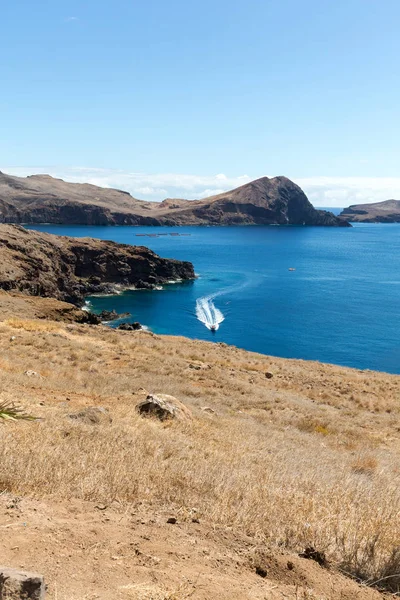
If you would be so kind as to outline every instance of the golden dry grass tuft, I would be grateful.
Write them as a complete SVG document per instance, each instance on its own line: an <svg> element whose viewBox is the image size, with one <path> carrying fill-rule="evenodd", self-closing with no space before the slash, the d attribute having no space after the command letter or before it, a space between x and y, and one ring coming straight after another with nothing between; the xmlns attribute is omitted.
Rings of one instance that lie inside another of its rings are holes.
<svg viewBox="0 0 400 600"><path fill-rule="evenodd" d="M240 531L254 538L254 544L264 548L282 548L298 552L310 545L325 553L333 564L362 581L399 591L400 487L399 377L300 361L290 361L253 354L220 345L153 335L145 332L125 333L87 326L54 324L10 319L0 325L0 399L22 401L27 410L43 418L39 421L0 427L0 489L16 494L39 497L74 498L108 503L115 501L127 506L140 503L171 508L184 519L197 518ZM139 417L134 407L142 395L141 389L175 395L194 412L192 423L161 423ZM113 420L111 424L90 425L68 418L72 412L93 405L108 407ZM42 374L40 378L26 377L27 368ZM206 405L216 412L201 411ZM265 378L265 372L273 373L272 379Z"/></svg>
<svg viewBox="0 0 400 600"><path fill-rule="evenodd" d="M61 327L56 322L44 320L32 319L24 319L16 317L12 317L5 320L4 323L12 328L17 329L22 329L28 332L49 332L56 331Z"/></svg>

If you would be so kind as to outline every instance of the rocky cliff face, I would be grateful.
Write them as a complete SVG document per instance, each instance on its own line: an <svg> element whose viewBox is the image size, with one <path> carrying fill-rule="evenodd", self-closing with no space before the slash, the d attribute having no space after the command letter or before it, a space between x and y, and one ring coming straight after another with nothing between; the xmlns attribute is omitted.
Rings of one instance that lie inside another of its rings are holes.
<svg viewBox="0 0 400 600"><path fill-rule="evenodd" d="M14 290L37 296L51 297L76 304L80 304L88 293L113 292L116 284L148 289L173 279L181 279L185 280L194 278L194 272L192 263L162 258L147 248L138 246L130 246L87 238L77 239L33 232L16 225L0 225L0 289L9 291Z"/></svg>
<svg viewBox="0 0 400 600"><path fill-rule="evenodd" d="M165 201L160 205L159 214L167 218L166 210L175 223L183 225L188 223L199 224L231 225L240 224L252 224L340 226L348 225L328 211L315 210L300 187L285 177L276 177L271 179L264 177L228 192L199 201L176 201L176 208L170 208L174 205L172 200Z"/></svg>
<svg viewBox="0 0 400 600"><path fill-rule="evenodd" d="M340 213L339 218L354 222L376 222L389 223L400 222L400 201L391 199L383 202L366 204L352 205L346 208Z"/></svg>
<svg viewBox="0 0 400 600"><path fill-rule="evenodd" d="M102 188L87 184L68 183L45 175L40 175L23 178L10 176L0 173L0 223L49 223L99 225L235 225L250 224L348 226L344 219L339 219L330 212L317 210L311 204L302 190L293 182L285 177L261 178L231 191L204 199L194 201L169 199L162 202L149 202L138 200L123 191Z"/></svg>

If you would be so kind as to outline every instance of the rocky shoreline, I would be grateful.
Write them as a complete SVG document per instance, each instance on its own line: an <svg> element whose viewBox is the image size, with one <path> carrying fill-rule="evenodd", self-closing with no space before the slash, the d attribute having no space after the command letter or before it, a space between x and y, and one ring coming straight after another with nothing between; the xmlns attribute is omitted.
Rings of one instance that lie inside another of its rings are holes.
<svg viewBox="0 0 400 600"><path fill-rule="evenodd" d="M53 298L81 307L86 297L93 294L115 294L117 289L125 289L134 287L138 289L153 289L172 280L190 280L195 278L193 265L189 262L162 258L144 246L132 246L88 238L77 239L29 231L18 225L0 225L0 290L20 292L28 295Z"/></svg>

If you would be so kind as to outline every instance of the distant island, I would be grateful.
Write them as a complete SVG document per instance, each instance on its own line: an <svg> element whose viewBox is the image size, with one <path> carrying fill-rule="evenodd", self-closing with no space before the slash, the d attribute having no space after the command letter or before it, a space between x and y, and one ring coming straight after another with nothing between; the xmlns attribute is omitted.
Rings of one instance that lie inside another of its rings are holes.
<svg viewBox="0 0 400 600"><path fill-rule="evenodd" d="M343 209L343 210L338 217L346 221L373 223L395 223L400 222L400 200L390 199L382 202L352 205Z"/></svg>
<svg viewBox="0 0 400 600"><path fill-rule="evenodd" d="M148 225L152 226L207 225L304 225L327 226L350 226L345 219L336 217L332 212L315 209L299 186L286 177L281 176L272 178L264 177L227 192L199 200L167 199L161 202L154 202L139 200L131 196L128 192L86 184L71 183L46 175L34 175L23 178L0 173L0 223L24 223L35 224L42 223L96 225Z"/></svg>

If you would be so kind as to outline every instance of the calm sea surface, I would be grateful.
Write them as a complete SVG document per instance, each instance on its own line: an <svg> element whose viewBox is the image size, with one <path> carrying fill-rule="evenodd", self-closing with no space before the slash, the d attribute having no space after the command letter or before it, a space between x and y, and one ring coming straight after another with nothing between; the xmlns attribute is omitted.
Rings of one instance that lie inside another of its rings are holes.
<svg viewBox="0 0 400 600"><path fill-rule="evenodd" d="M178 228L62 226L44 225L31 227L36 230L79 237L88 236L131 244L146 245L162 256L192 261L199 276L195 282L168 285L157 291L134 291L111 297L91 297L90 302L94 311L113 308L120 313L127 311L137 320L157 333L176 334L213 341L222 341L242 348L276 356L312 359L344 365L400 373L400 224L360 224L350 228L286 227L182 227ZM204 319L224 319L216 332L210 331L198 317ZM144 233L168 233L190 234L183 236L137 237Z"/></svg>

